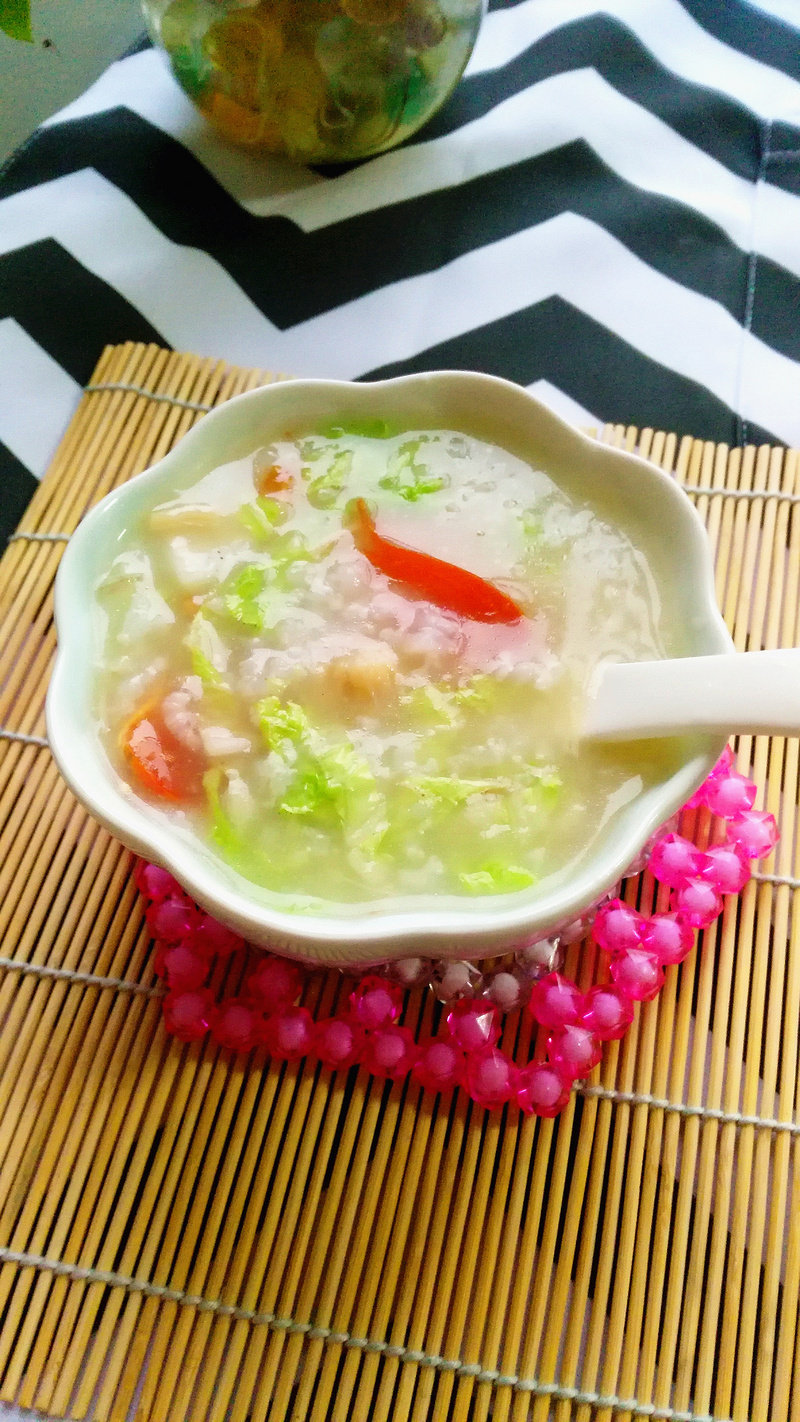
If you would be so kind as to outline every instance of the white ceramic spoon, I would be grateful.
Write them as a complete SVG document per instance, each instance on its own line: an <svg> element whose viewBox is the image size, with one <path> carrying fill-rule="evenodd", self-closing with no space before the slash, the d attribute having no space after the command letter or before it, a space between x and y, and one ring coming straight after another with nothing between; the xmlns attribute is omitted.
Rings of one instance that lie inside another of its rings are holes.
<svg viewBox="0 0 800 1422"><path fill-rule="evenodd" d="M599 668L586 705L582 736L593 739L624 740L659 737L696 731L788 735L800 735L800 648L737 654L725 654L624 664L614 663Z"/></svg>

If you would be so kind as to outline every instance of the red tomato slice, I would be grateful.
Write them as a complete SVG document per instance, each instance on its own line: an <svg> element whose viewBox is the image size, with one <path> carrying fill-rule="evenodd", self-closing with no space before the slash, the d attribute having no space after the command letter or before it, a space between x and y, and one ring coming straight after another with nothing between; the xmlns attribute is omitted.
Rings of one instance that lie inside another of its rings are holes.
<svg viewBox="0 0 800 1422"><path fill-rule="evenodd" d="M125 758L135 777L145 789L162 798L178 802L196 798L202 793L202 776L206 767L204 758L181 741L169 731L158 708L152 708L134 718L123 735L122 747Z"/></svg>
<svg viewBox="0 0 800 1422"><path fill-rule="evenodd" d="M523 618L523 611L512 599L491 583L465 569L382 536L377 531L373 517L364 499L355 500L350 526L357 548L378 571L403 584L429 601L463 617L482 622L511 623Z"/></svg>

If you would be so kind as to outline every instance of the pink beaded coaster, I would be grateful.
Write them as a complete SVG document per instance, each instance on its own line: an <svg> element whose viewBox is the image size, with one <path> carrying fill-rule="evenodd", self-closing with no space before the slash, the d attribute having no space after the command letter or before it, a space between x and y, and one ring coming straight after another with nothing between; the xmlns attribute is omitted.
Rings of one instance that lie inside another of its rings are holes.
<svg viewBox="0 0 800 1422"><path fill-rule="evenodd" d="M426 1090L440 1094L461 1087L477 1105L491 1109L516 1104L524 1113L555 1117L568 1102L573 1086L601 1062L604 1042L622 1038L633 1020L635 1003L655 997L665 981L665 969L681 962L693 949L697 931L708 927L722 911L724 896L739 893L751 876L750 862L770 854L779 836L773 815L753 809L757 786L735 770L729 748L685 808L708 808L725 830L705 851L666 826L656 837L635 872L646 866L655 880L671 889L669 910L645 916L616 896L546 939L523 945L495 971L487 974L470 962L409 959L364 974L349 994L347 1010L317 1021L299 1001L310 972L297 963L252 948L193 903L167 871L140 860L134 873L138 889L147 902L145 916L155 941L154 969L166 986L162 1012L167 1031L184 1042L200 1040L209 1034L223 1049L244 1054L259 1046L280 1062L312 1057L334 1072L362 1066L377 1078L399 1081L409 1075ZM499 1048L504 1013L526 1009L546 1037L546 1054L520 1063ZM584 992L561 973L565 946L590 933L604 956L608 978ZM438 1031L426 1040L417 1040L409 1027L400 1024L407 989L427 984L443 1006ZM216 964L238 952L248 954L242 990L237 995L215 994L208 984Z"/></svg>

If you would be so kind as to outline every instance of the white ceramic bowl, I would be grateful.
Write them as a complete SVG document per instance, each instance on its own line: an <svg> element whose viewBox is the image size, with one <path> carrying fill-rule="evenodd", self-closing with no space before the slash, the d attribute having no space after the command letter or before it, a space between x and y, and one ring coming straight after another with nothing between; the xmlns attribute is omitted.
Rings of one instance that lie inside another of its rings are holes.
<svg viewBox="0 0 800 1422"><path fill-rule="evenodd" d="M368 384L305 380L277 383L235 398L206 416L163 460L106 497L84 520L66 548L56 583L56 614L59 648L47 700L49 744L64 777L86 808L129 848L169 869L199 903L252 942L310 961L333 963L372 963L416 955L457 958L490 956L540 936L580 915L624 874L653 832L668 819L702 781L723 748L718 737L696 742L677 772L627 805L568 879L506 895L472 899L455 908L436 903L389 911L377 904L337 906L329 914L302 916L280 910L189 832L175 827L163 812L139 799L112 768L95 730L92 708L93 660L90 610L96 583L107 568L117 539L146 506L168 498L176 485L191 484L218 465L246 455L284 428L376 417L407 423L406 427L456 429L499 444L548 472L564 489L586 497L623 528L648 557L665 609L679 633L675 655L727 654L733 648L716 603L710 553L704 529L690 501L671 478L644 461L580 435L517 386L493 377L465 372L439 372Z"/></svg>

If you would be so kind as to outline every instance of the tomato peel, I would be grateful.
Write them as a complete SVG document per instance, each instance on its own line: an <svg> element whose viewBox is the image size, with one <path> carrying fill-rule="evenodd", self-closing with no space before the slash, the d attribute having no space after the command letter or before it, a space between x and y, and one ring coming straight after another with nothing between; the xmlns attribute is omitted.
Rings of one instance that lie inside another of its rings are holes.
<svg viewBox="0 0 800 1422"><path fill-rule="evenodd" d="M260 471L255 480L258 496L290 497L293 491L294 479L292 472L279 462L275 463Z"/></svg>
<svg viewBox="0 0 800 1422"><path fill-rule="evenodd" d="M512 599L493 584L465 569L381 535L377 531L374 519L365 500L359 497L351 507L350 526L357 548L376 569L440 607L472 620L483 622L511 623L523 618L523 611Z"/></svg>
<svg viewBox="0 0 800 1422"><path fill-rule="evenodd" d="M181 802L198 797L202 790L202 776L206 766L203 757L182 742L170 732L158 708L148 708L133 718L123 733L122 748L127 764L141 785L152 794L171 801Z"/></svg>

